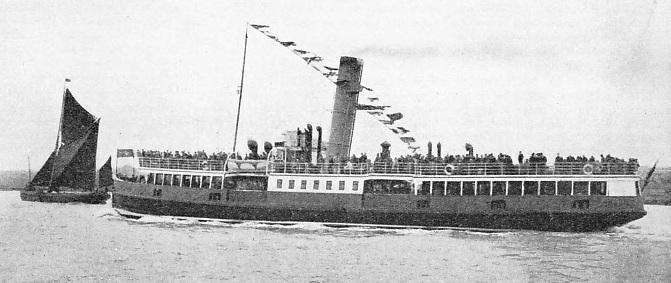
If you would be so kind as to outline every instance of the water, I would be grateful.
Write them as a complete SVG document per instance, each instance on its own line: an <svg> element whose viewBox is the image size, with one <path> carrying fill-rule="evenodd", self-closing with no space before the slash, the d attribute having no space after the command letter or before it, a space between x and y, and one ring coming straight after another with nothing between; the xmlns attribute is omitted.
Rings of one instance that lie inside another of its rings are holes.
<svg viewBox="0 0 671 283"><path fill-rule="evenodd" d="M138 220L131 220L118 216L110 205L57 204L21 202L18 192L0 192L0 282L42 281L82 281L143 282L169 281L198 282L208 281L265 282L535 282L671 282L671 207L645 206L649 213L645 218L608 232L588 233L515 232L495 233L359 228L330 228L312 223L285 226L249 223L231 224L159 217L145 217Z"/></svg>

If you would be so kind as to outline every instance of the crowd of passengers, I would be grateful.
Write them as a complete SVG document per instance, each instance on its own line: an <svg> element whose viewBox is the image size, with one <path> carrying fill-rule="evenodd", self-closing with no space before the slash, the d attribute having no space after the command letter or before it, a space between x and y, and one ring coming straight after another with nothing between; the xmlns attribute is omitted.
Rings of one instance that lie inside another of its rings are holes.
<svg viewBox="0 0 671 283"><path fill-rule="evenodd" d="M430 143L428 154L424 155L418 153L391 158L388 143L383 143L381 152L372 160L364 153L339 160L332 158L327 159L320 155L316 158L318 163L341 164L341 169L356 168L374 168L382 166L386 168L399 168L407 164L447 164L492 167L490 164L502 165L497 167L509 169L517 169L524 168L538 171L548 170L547 157L542 153L531 153L527 159L520 150L517 157L518 165L514 165L513 158L509 155L500 153L496 156L492 153L484 154L473 154L473 148L467 144L466 149L468 154L447 154L441 157L439 146L438 155L433 155ZM627 161L623 159L601 154L599 161L593 156L588 158L584 155L574 157L570 155L565 158L557 154L555 161L555 171L568 170L572 171L576 169L582 170L582 165L593 164L599 167L605 167L605 171L615 168L631 173L635 172L639 166L637 159L631 158ZM203 150L192 153L185 151L176 151L138 150L137 155L143 157L184 159L205 160L220 160L224 161L230 156L226 153L221 151L208 154ZM265 160L270 151L268 147L258 155L255 143L250 145L251 152L243 157L232 153L231 158L242 160ZM297 159L293 163L300 163L306 161Z"/></svg>
<svg viewBox="0 0 671 283"><path fill-rule="evenodd" d="M220 151L215 153L208 154L203 150L192 153L188 151L174 151L165 150L167 151L149 150L143 150L137 150L137 156L141 157L158 158L188 159L207 160L226 160L229 156L224 152Z"/></svg>
<svg viewBox="0 0 671 283"><path fill-rule="evenodd" d="M201 151L197 151L193 154L187 151L174 151L142 150L137 150L137 156L142 157L156 158L177 159L207 160L227 160L230 156L225 152L220 151L215 153L207 154L207 152L203 150ZM257 154L251 153L244 157L233 154L230 157L234 159L243 160L260 160L266 159L268 153L262 152L261 154Z"/></svg>

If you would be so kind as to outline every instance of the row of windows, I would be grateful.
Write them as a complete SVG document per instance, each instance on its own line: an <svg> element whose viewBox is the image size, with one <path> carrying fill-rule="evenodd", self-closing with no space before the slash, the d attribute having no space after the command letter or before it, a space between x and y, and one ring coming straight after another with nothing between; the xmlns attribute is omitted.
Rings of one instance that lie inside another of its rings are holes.
<svg viewBox="0 0 671 283"><path fill-rule="evenodd" d="M311 189L316 190L320 190L320 180L313 180ZM325 190L333 190L333 181L325 181ZM345 190L346 181L342 180L338 182L338 190ZM359 181L352 181L352 191L358 191L359 187ZM288 180L288 185L287 189L295 189L295 180L291 179L292 180ZM300 189L307 190L307 180L300 180ZM277 189L283 189L283 179L277 179Z"/></svg>
<svg viewBox="0 0 671 283"><path fill-rule="evenodd" d="M151 184L169 186L175 186L197 188L203 188L222 189L223 181L223 176L209 176L189 175L153 173L149 173L146 183ZM143 182L142 178L140 178L140 182Z"/></svg>
<svg viewBox="0 0 671 283"><path fill-rule="evenodd" d="M603 181L503 181L465 181L461 182L449 181L433 181L435 182L425 181L417 193L421 195L446 196L453 195L553 195L607 195L607 182Z"/></svg>
<svg viewBox="0 0 671 283"><path fill-rule="evenodd" d="M607 195L607 182L603 181L470 181L424 181L417 191L419 195L447 196L492 195ZM203 188L222 189L223 183L223 176L209 176L149 173L146 183L158 185ZM411 183L406 181L382 180L366 180L364 193L389 194L412 194ZM320 180L312 180L311 190L320 190ZM300 190L308 190L308 184L307 180L300 180ZM359 191L359 181L352 181L351 191ZM288 180L288 189L292 190L296 188L296 180ZM340 180L337 189L342 191L346 189L346 181ZM333 181L325 181L324 189L333 190ZM277 179L277 189L283 189L283 179ZM264 190L266 185L260 184L256 190ZM638 181L635 186L638 190Z"/></svg>

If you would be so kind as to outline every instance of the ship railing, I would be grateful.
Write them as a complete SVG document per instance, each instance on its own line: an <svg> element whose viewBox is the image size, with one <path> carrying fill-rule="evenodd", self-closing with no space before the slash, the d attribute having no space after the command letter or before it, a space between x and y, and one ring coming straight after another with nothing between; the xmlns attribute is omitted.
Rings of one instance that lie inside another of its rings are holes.
<svg viewBox="0 0 671 283"><path fill-rule="evenodd" d="M555 162L554 166L538 163L532 163L519 165L500 163L425 163L403 162L382 162L354 163L350 162L336 163L320 163L292 162L257 160L228 160L228 172L264 174L269 173L326 174L360 175L365 174L399 174L422 175L633 175L637 172L639 165L635 163L624 162L616 163L588 162ZM151 168L211 171L225 171L224 160L207 160L139 157L140 167Z"/></svg>
<svg viewBox="0 0 671 283"><path fill-rule="evenodd" d="M540 163L534 163L518 165L502 163L420 163L415 165L415 174L418 175L635 175L638 169L638 164L634 163L611 163L589 162L557 162L553 165L548 165Z"/></svg>
<svg viewBox="0 0 671 283"><path fill-rule="evenodd" d="M224 171L224 160L209 160L189 159L167 158L139 157L139 167L150 168L168 169L187 170L216 171Z"/></svg>
<svg viewBox="0 0 671 283"><path fill-rule="evenodd" d="M269 168L268 172L272 173L307 174L333 174L356 175L369 174L371 171L371 165L367 163L321 163L293 162L288 162L276 161L269 164Z"/></svg>
<svg viewBox="0 0 671 283"><path fill-rule="evenodd" d="M267 167L268 161L266 160L244 160L230 159L227 163L227 172L236 173L244 173L263 174L267 174Z"/></svg>
<svg viewBox="0 0 671 283"><path fill-rule="evenodd" d="M350 175L373 174L399 174L443 176L452 175L593 175L635 175L638 168L638 164L624 163L609 163L557 162L554 166L543 164L527 164L519 165L500 163L420 163L400 162L346 163L319 163L315 164L309 163L275 161L269 164L268 172L273 173L318 174L337 174Z"/></svg>

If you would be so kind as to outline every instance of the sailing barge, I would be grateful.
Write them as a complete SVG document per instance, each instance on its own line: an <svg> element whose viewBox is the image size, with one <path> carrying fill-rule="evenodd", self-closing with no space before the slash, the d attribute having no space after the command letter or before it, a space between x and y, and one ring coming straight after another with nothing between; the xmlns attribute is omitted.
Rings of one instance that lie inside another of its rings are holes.
<svg viewBox="0 0 671 283"><path fill-rule="evenodd" d="M318 222L336 226L359 225L419 227L494 230L524 229L554 231L596 231L622 225L645 216L636 163L583 162L557 162L552 166L534 163L514 165L510 162L477 163L470 161L455 162L432 156L429 149L428 158L402 161L392 160L389 143L383 143L379 158L357 162L349 158L354 123L361 84L362 60L343 56L340 61L329 141L323 146L321 139L321 129L317 127L317 141L310 126L304 131L288 132L284 141L264 145L263 158L258 158L256 142L250 143L251 157L243 161L234 155L224 160L206 160L143 156L133 149L119 150L112 206L121 214L130 217L140 217L145 214L167 216L178 216L238 221L245 220L280 222Z"/></svg>
<svg viewBox="0 0 671 283"><path fill-rule="evenodd" d="M100 119L94 116L81 106L66 87L64 90L61 117L55 149L35 176L21 192L21 199L25 201L66 203L73 202L78 202L95 204L104 203L110 197L106 189L97 189L96 184L96 157L99 125ZM101 180L107 180L111 170L111 164L105 164L110 168L103 167L105 175L101 176Z"/></svg>

